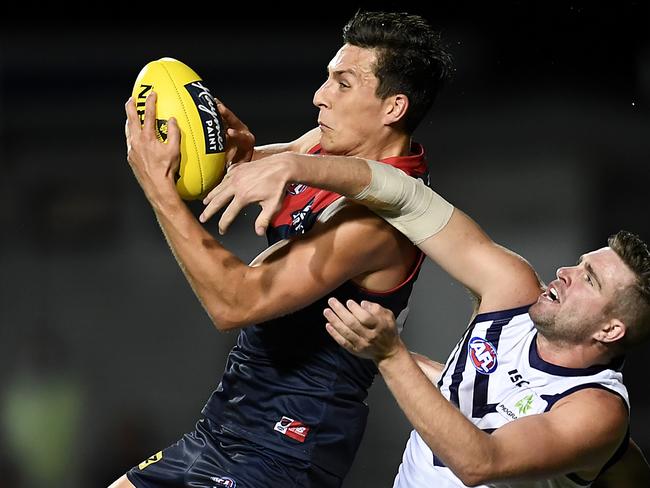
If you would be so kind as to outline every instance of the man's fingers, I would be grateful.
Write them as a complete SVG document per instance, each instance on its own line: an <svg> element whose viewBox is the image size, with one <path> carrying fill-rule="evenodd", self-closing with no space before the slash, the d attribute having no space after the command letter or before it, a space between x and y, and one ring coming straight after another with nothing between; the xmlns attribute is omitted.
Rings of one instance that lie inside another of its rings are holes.
<svg viewBox="0 0 650 488"><path fill-rule="evenodd" d="M348 327L353 327L357 321L356 317L337 299L332 297L328 299L328 304L332 310L338 317L341 321L345 323Z"/></svg>
<svg viewBox="0 0 650 488"><path fill-rule="evenodd" d="M362 326L367 329L372 329L376 328L377 321L372 311L362 306L363 303L369 303L375 304L371 302L362 302L362 304L359 304L353 300L347 300L346 305L348 309L355 317Z"/></svg>
<svg viewBox="0 0 650 488"><path fill-rule="evenodd" d="M180 146L180 140L181 136L180 129L176 120L174 117L173 117L168 120L167 127L167 143L171 146L176 148Z"/></svg>
<svg viewBox="0 0 650 488"><path fill-rule="evenodd" d="M157 94L152 90L146 98L145 107L145 114L143 130L147 135L155 135L155 126L156 104Z"/></svg>
<svg viewBox="0 0 650 488"><path fill-rule="evenodd" d="M208 220L229 202L232 200L233 196L232 192L225 189L216 192L214 190L203 200L203 204L207 202L206 206L199 217L199 220L204 223Z"/></svg>
<svg viewBox="0 0 650 488"><path fill-rule="evenodd" d="M234 129L238 130L245 127L245 126L237 116L220 101L215 98L215 100L217 103L217 108L219 112L227 126L229 131L234 128Z"/></svg>
<svg viewBox="0 0 650 488"><path fill-rule="evenodd" d="M222 235L226 233L231 223L232 223L243 207L243 206L237 198L234 198L228 206L223 213L218 225L219 229L219 233Z"/></svg>
<svg viewBox="0 0 650 488"><path fill-rule="evenodd" d="M125 105L125 109L127 117L126 126L127 136L137 134L141 129L140 122L135 103L132 97L130 97Z"/></svg>
<svg viewBox="0 0 650 488"><path fill-rule="evenodd" d="M345 339L345 341L351 345L350 349L356 349L357 344L361 339L350 327L348 323L340 318L337 312L330 308L326 308L323 313L328 322L337 333L341 337Z"/></svg>
<svg viewBox="0 0 650 488"><path fill-rule="evenodd" d="M342 347L351 352L353 352L354 348L352 344L344 338L332 324L328 322L326 325L326 329L330 336Z"/></svg>
<svg viewBox="0 0 650 488"><path fill-rule="evenodd" d="M224 182L225 178L225 175L223 180L217 185L206 195L202 201L203 205L208 205L218 194L222 192L225 186L226 186Z"/></svg>
<svg viewBox="0 0 650 488"><path fill-rule="evenodd" d="M265 234L266 230L270 224L273 213L270 209L262 208L262 210L258 216L255 222L255 231L258 236L262 236Z"/></svg>

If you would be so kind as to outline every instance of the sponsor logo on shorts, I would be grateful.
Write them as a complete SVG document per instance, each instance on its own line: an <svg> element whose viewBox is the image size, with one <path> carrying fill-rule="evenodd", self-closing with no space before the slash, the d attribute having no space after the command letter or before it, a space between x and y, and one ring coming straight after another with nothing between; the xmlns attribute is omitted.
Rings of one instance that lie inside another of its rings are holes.
<svg viewBox="0 0 650 488"><path fill-rule="evenodd" d="M274 429L282 434L300 442L304 442L309 432L310 428L306 426L301 422L285 416L283 416L281 420L276 423Z"/></svg>
<svg viewBox="0 0 650 488"><path fill-rule="evenodd" d="M491 343L484 339L479 337L474 337L469 341L468 348L469 355L473 365L478 372L482 374L492 374L496 369L498 364L497 359L497 355L496 348Z"/></svg>
<svg viewBox="0 0 650 488"><path fill-rule="evenodd" d="M215 483L216 483L213 488L225 487L226 488L235 488L236 486L236 481L231 478L227 477L211 477L211 480Z"/></svg>
<svg viewBox="0 0 650 488"><path fill-rule="evenodd" d="M150 465L155 463L159 461L163 458L163 454L161 450L155 454L144 461L138 465L139 469L142 470L149 466Z"/></svg>

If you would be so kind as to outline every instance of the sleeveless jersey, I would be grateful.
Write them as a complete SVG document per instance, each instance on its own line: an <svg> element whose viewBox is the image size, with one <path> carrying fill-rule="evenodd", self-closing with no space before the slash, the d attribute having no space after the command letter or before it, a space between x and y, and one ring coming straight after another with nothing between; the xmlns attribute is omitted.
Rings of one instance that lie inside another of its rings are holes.
<svg viewBox="0 0 650 488"><path fill-rule="evenodd" d="M622 381L622 359L605 366L595 366L584 369L568 368L550 364L539 356L536 342L537 332L526 307L477 315L472 322L448 359L438 384L441 393L481 430L490 433L509 422L521 417L549 411L557 401L572 393L585 388L598 388L607 390L622 397L629 411L629 401L627 391ZM407 444L393 488L422 488L426 487L447 488L465 486L429 448L417 432L413 431ZM479 486L497 488L583 488L590 485L592 480L583 480L572 472L551 479L513 483L496 483ZM615 461L623 452L628 440L628 435L608 465Z"/></svg>
<svg viewBox="0 0 650 488"><path fill-rule="evenodd" d="M264 323L243 328L229 355L222 380L206 404L202 413L231 433L250 442L311 462L343 479L349 469L362 437L367 417L366 394L378 370L372 361L355 357L337 344L327 333L322 313L331 295L342 301L349 299L374 301L391 310L402 324L406 318L410 293L424 257L420 252L408 279L393 289L380 293L363 289L351 281L346 282L317 301L298 311ZM281 210L273 220L267 234L270 247L250 264L255 265L292 237L308 232L317 221L325 221L345 205L346 200L338 194L295 183L288 188ZM390 158L382 161L396 167L415 177L428 178L423 148L414 143L411 156ZM310 153L319 153L321 148L317 145Z"/></svg>

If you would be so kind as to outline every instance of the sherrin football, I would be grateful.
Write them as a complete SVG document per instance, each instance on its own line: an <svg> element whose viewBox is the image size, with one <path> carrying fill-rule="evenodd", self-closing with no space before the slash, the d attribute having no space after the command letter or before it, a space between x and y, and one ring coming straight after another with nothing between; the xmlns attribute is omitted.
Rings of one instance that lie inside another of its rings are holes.
<svg viewBox="0 0 650 488"><path fill-rule="evenodd" d="M185 64L175 59L166 57L150 62L140 71L133 88L133 94L141 124L144 124L146 96L153 90L157 93L156 116L156 127L158 138L164 142L167 138L167 122L171 117L175 117L181 132L181 158L178 178L176 182L177 191L184 200L202 199L221 179L225 171L225 131L222 120L218 112L214 98L199 76Z"/></svg>

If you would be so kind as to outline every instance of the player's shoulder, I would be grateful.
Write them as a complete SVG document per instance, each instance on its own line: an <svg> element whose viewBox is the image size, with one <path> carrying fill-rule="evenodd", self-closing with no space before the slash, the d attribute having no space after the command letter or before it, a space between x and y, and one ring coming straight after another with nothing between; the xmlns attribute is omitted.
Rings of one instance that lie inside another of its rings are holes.
<svg viewBox="0 0 650 488"><path fill-rule="evenodd" d="M576 409L583 410L587 408L602 412L609 412L616 416L626 418L629 412L627 404L621 394L611 389L605 387L599 384L594 383L593 385L585 385L581 388L566 395L553 406L550 410L563 409Z"/></svg>
<svg viewBox="0 0 650 488"><path fill-rule="evenodd" d="M319 220L318 225L350 229L355 232L372 232L371 238L376 239L384 236L387 238L394 238L396 235L406 239L401 233L383 219L366 207L346 198L343 198L332 205L338 207L324 220Z"/></svg>

